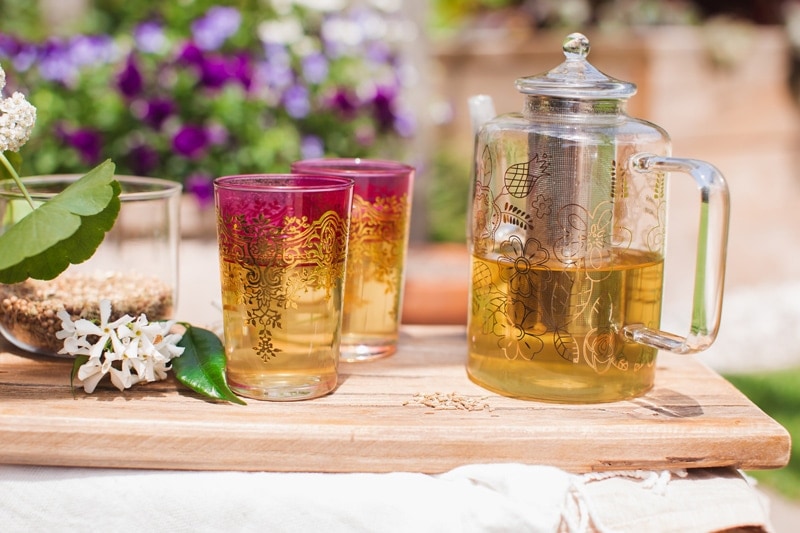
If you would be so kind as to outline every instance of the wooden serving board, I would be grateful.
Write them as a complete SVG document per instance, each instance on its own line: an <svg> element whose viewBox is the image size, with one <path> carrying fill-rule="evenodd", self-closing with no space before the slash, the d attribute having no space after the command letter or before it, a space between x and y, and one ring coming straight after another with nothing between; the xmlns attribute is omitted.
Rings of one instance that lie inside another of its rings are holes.
<svg viewBox="0 0 800 533"><path fill-rule="evenodd" d="M510 462L551 465L575 472L621 469L651 469L732 466L747 469L770 469L787 465L791 440L785 429L761 411L719 375L690 356L659 355L656 386L647 396L629 401L591 405L563 405L517 400L493 394L470 382L465 373L466 338L463 327L405 327L398 353L381 361L341 366L341 384L333 394L314 400L289 403L249 401L247 406L209 402L169 380L145 385L120 393L109 384L91 395L69 389L70 361L25 355L0 344L0 463L19 464L196 470L244 470L342 472L442 472L467 463ZM453 393L487 408L475 410L432 408L417 401L414 396Z"/></svg>

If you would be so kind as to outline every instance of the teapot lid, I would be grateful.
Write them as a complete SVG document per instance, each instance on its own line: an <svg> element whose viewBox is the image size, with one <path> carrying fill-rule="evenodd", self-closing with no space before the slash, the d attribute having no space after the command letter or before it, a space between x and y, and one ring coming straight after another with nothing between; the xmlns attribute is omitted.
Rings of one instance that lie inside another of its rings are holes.
<svg viewBox="0 0 800 533"><path fill-rule="evenodd" d="M635 84L615 79L603 74L586 60L590 49L589 39L580 33L572 33L565 38L562 48L566 58L565 62L546 73L517 79L515 84L517 89L522 93L566 98L589 99L619 99L628 98L636 93L637 89Z"/></svg>

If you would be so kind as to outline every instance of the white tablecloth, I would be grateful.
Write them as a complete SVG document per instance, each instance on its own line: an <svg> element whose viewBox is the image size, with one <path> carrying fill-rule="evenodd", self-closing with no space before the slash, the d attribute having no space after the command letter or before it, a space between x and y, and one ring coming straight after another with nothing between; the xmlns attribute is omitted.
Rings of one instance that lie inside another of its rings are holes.
<svg viewBox="0 0 800 533"><path fill-rule="evenodd" d="M261 531L390 532L577 532L581 531L626 532L707 532L747 526L771 532L765 500L743 475L731 469L705 469L671 472L623 472L576 475L551 467L515 464L467 465L437 476L411 473L371 474L346 474L155 471L17 466L0 466L0 530L6 533L41 531L146 531L150 532Z"/></svg>

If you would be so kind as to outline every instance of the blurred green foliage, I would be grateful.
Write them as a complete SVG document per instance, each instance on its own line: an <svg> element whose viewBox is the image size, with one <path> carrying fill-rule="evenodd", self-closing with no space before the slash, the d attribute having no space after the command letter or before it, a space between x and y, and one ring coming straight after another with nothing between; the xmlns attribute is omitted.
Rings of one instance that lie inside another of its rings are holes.
<svg viewBox="0 0 800 533"><path fill-rule="evenodd" d="M739 374L725 375L727 379L768 415L785 427L792 437L792 448L788 465L782 469L747 472L764 484L773 488L788 498L800 500L800 368L748 374Z"/></svg>
<svg viewBox="0 0 800 533"><path fill-rule="evenodd" d="M429 227L428 239L434 242L465 242L466 235L468 192L471 186L472 175L471 160L460 159L445 151L440 151L433 155L432 170L428 176L428 190L427 207Z"/></svg>

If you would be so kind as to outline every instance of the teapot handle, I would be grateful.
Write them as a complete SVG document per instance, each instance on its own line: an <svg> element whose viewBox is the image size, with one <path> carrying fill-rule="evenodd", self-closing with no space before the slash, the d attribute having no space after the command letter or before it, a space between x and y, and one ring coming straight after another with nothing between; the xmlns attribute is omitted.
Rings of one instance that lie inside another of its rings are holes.
<svg viewBox="0 0 800 533"><path fill-rule="evenodd" d="M694 288L692 321L689 334L685 337L636 324L624 326L623 331L626 339L672 352L688 354L705 350L715 341L720 321L727 245L730 205L728 188L723 176L714 166L704 161L645 154L637 154L631 158L630 163L633 170L644 173L673 171L691 175L699 188L701 196L700 216Z"/></svg>

